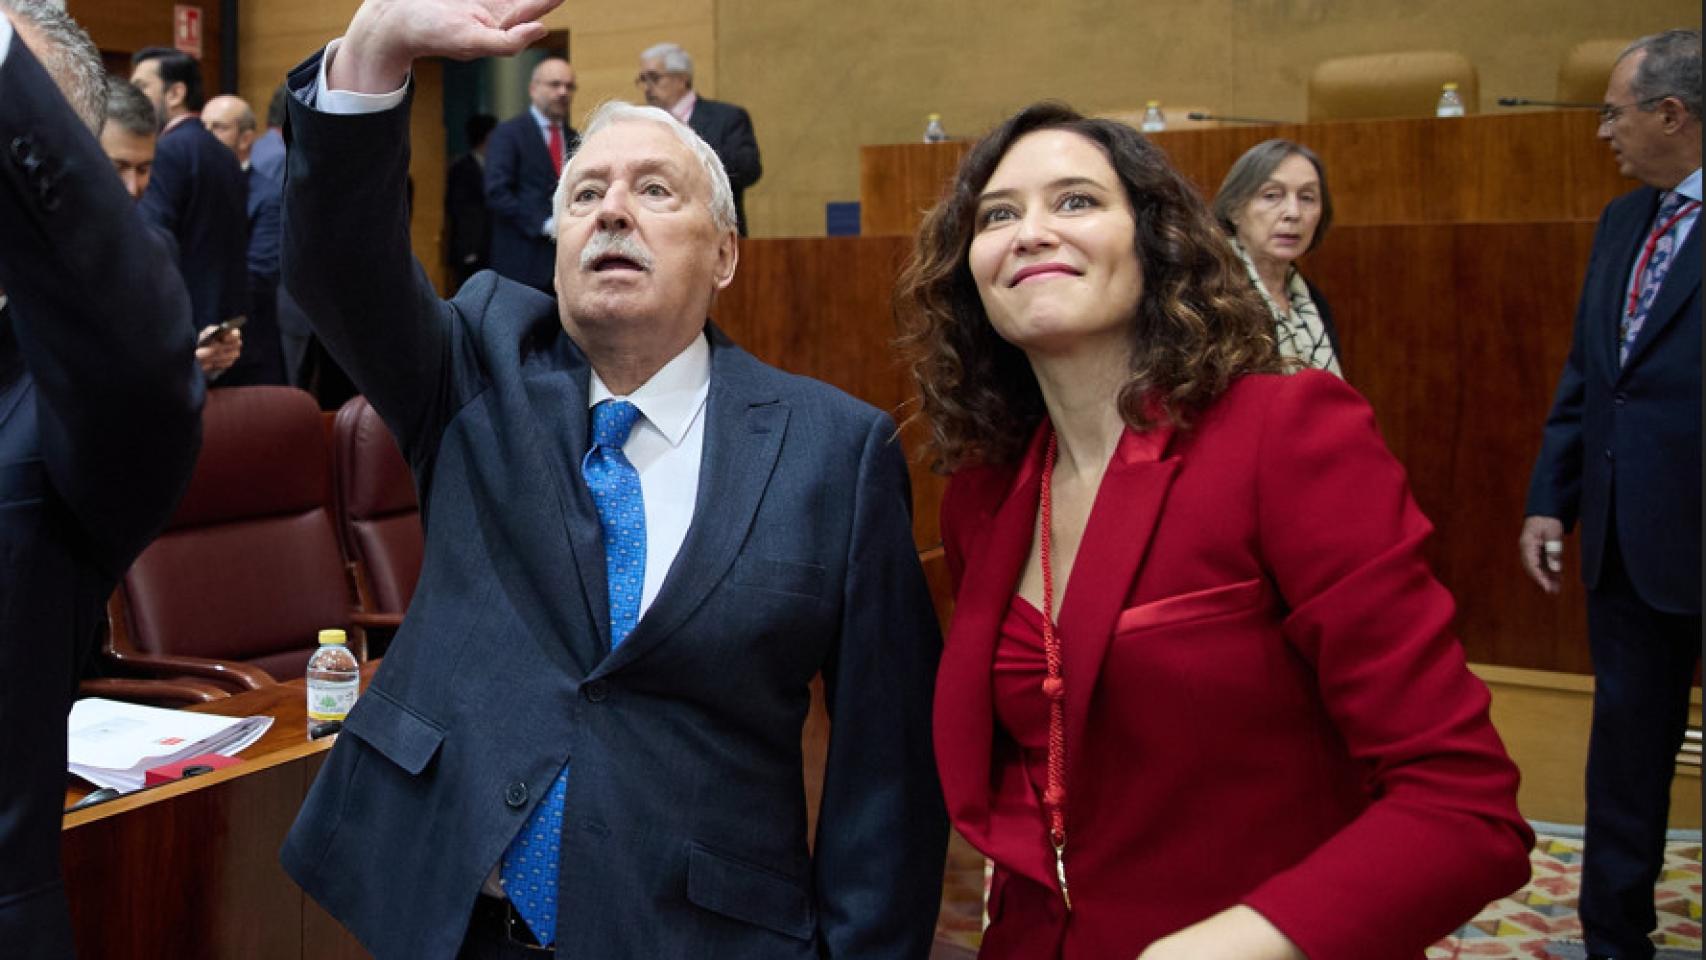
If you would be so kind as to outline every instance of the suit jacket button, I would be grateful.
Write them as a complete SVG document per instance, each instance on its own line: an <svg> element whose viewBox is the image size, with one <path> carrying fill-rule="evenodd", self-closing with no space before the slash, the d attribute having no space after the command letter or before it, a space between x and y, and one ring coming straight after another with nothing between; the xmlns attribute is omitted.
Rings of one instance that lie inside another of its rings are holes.
<svg viewBox="0 0 1706 960"><path fill-rule="evenodd" d="M517 809L524 807L528 799L528 789L525 783L521 781L516 781L509 784L505 789L504 800L507 806Z"/></svg>
<svg viewBox="0 0 1706 960"><path fill-rule="evenodd" d="M1604 458L1608 461L1613 461L1615 460L1613 449L1607 448L1604 451Z"/></svg>
<svg viewBox="0 0 1706 960"><path fill-rule="evenodd" d="M608 695L607 684L601 680L593 680L583 685L581 689L582 696L589 702L596 703L604 701Z"/></svg>
<svg viewBox="0 0 1706 960"><path fill-rule="evenodd" d="M1618 406L1622 406L1626 404L1627 400L1627 394L1620 392L1614 395L1614 404Z"/></svg>

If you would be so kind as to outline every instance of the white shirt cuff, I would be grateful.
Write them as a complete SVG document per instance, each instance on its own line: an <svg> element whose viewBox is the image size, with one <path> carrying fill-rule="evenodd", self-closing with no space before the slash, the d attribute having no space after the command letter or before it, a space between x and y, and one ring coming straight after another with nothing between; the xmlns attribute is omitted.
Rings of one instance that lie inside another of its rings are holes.
<svg viewBox="0 0 1706 960"><path fill-rule="evenodd" d="M326 71L342 42L341 37L329 42L320 63L316 87L318 92L314 107L324 113L349 115L381 112L395 107L403 102L408 88L408 79L395 91L383 94L370 94L329 88Z"/></svg>
<svg viewBox="0 0 1706 960"><path fill-rule="evenodd" d="M12 39L14 35L14 29L6 16L0 16L0 64L3 64L10 48Z"/></svg>

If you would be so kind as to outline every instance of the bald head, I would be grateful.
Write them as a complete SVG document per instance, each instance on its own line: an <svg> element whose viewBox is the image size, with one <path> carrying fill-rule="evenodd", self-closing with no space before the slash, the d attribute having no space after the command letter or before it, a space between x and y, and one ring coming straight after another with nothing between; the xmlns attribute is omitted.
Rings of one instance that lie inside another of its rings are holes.
<svg viewBox="0 0 1706 960"><path fill-rule="evenodd" d="M249 105L238 96L222 95L210 99L203 107L200 113L201 122L215 137L235 152L239 161L247 165L251 148L258 134L256 117Z"/></svg>
<svg viewBox="0 0 1706 960"><path fill-rule="evenodd" d="M529 97L533 106L549 120L564 121L568 116L577 87L574 68L564 59L553 57L542 61L535 67L529 86Z"/></svg>

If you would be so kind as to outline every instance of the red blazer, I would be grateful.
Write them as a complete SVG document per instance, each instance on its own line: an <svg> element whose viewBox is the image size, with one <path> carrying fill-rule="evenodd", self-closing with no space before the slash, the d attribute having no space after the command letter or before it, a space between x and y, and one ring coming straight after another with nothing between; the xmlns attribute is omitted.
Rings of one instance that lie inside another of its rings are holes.
<svg viewBox="0 0 1706 960"><path fill-rule="evenodd" d="M997 863L982 958L1128 960L1162 936L1240 902L1260 911L1314 960L1410 958L1528 878L1532 834L1515 807L1518 776L1488 718L1489 693L1469 671L1450 627L1455 605L1424 562L1422 544L1431 531L1360 395L1331 375L1310 371L1291 376L1244 376L1188 431L1126 432L1103 478L1060 611L1067 703L1069 920L1061 906L1042 814L1012 742L994 722L991 668L996 639L1032 543L1046 422L1018 464L961 469L950 481L941 522L958 601L936 685L935 746L949 813L958 831Z"/></svg>

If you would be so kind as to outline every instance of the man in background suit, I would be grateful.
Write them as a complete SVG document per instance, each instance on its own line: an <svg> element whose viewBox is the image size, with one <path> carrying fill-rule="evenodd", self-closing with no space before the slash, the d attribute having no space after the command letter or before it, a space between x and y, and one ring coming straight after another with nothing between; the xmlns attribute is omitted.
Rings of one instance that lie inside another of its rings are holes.
<svg viewBox="0 0 1706 960"><path fill-rule="evenodd" d="M278 324L282 198L281 186L251 164L252 150L258 135L256 116L245 100L227 94L210 99L201 111L200 121L217 140L233 152L243 172L246 189L248 295L251 308L244 334L245 345L240 357L224 377L221 386L260 385L283 385L288 383Z"/></svg>
<svg viewBox="0 0 1706 960"><path fill-rule="evenodd" d="M199 64L187 55L171 48L147 47L133 55L131 80L155 105L164 129L158 139L154 168L141 207L144 218L170 232L176 241L180 273L191 296L194 327L205 338L227 320L240 325L249 313L247 267L246 184L235 158L195 118L204 100ZM210 381L220 373L209 371Z"/></svg>
<svg viewBox="0 0 1706 960"><path fill-rule="evenodd" d="M491 268L501 275L547 293L552 293L556 233L552 211L552 198L562 166L578 145L580 135L567 123L577 85L574 69L565 59L551 57L536 65L529 84L530 109L498 126L489 138L484 171L487 206L491 217Z"/></svg>
<svg viewBox="0 0 1706 960"><path fill-rule="evenodd" d="M747 236L748 225L743 202L744 190L758 181L763 173L759 150L749 115L745 109L732 104L699 97L693 88L693 62L687 52L677 44L661 43L647 49L640 55L640 72L636 80L648 103L667 110L677 119L687 124L711 146L723 163L732 187L741 236Z"/></svg>
<svg viewBox="0 0 1706 960"><path fill-rule="evenodd" d="M402 0L367 0L342 38L292 72L285 272L324 340L391 427L416 475L428 537L419 589L383 665L350 716L281 854L291 875L380 958L532 957L537 943L583 958L921 958L930 951L947 830L930 748L929 707L940 640L911 534L908 478L891 419L830 387L759 364L706 321L714 296L733 279L738 253L732 196L715 154L686 127L660 110L613 104L597 113L556 200L556 299L486 272L441 302L411 259L403 198L411 64L418 56L512 54L543 34L544 3L473 0L405 8ZM812 676L821 672L833 722L815 846L808 852L801 738Z"/></svg>
<svg viewBox="0 0 1706 960"><path fill-rule="evenodd" d="M72 955L71 927L60 876L60 832L66 773L67 715L83 660L97 647L105 626L105 602L123 571L163 524L188 480L199 442L202 385L193 361L188 298L164 246L144 224L95 141L103 110L105 75L98 52L80 27L45 0L0 0L0 141L8 145L0 170L0 444L0 731L0 954L24 960L61 960Z"/></svg>
<svg viewBox="0 0 1706 960"><path fill-rule="evenodd" d="M282 189L286 148L284 143L282 131L285 120L287 89L285 84L280 83L269 100L266 119L267 129L256 138L250 151L250 166L272 181Z"/></svg>
<svg viewBox="0 0 1706 960"><path fill-rule="evenodd" d="M483 113L470 116L465 124L466 152L451 164L447 172L445 198L445 214L446 228L445 257L451 273L451 290L457 290L474 274L490 266L491 224L486 205L484 182L487 144L497 121L492 115Z"/></svg>
<svg viewBox="0 0 1706 960"><path fill-rule="evenodd" d="M1609 143L1623 173L1645 185L1611 202L1600 217L1568 355L1532 477L1520 547L1525 570L1549 593L1558 593L1564 534L1579 520L1596 686L1588 761L1586 847L1579 911L1590 957L1643 960L1655 954L1649 935L1656 923L1652 888L1662 865L1671 776L1686 724L1689 689L1701 646L1701 244L1697 221L1701 198L1701 44L1698 30L1675 30L1637 40L1620 56L1610 77L1598 135Z"/></svg>

